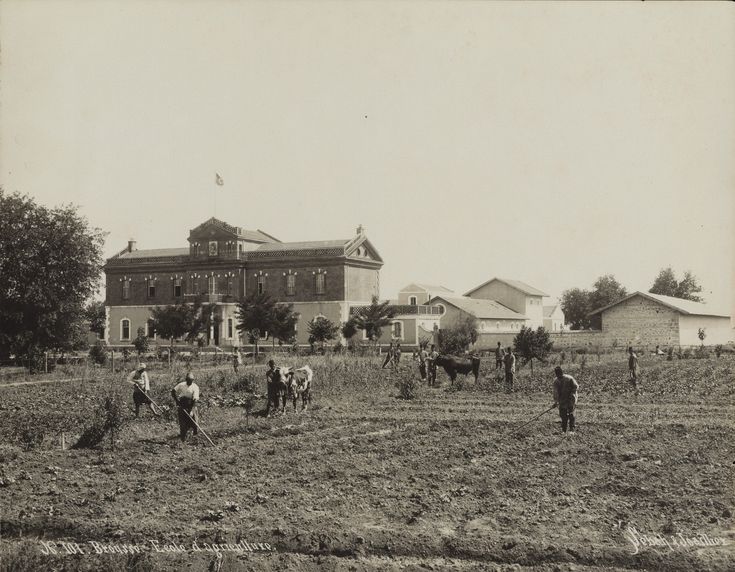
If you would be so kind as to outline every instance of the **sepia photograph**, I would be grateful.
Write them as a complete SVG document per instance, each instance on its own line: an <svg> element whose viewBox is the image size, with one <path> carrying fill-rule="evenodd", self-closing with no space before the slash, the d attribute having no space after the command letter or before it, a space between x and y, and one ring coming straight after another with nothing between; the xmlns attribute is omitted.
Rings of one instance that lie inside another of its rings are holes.
<svg viewBox="0 0 735 572"><path fill-rule="evenodd" d="M354 0L0 0L0 572L305 571L683 572L735 570L735 8L733 2Z"/></svg>

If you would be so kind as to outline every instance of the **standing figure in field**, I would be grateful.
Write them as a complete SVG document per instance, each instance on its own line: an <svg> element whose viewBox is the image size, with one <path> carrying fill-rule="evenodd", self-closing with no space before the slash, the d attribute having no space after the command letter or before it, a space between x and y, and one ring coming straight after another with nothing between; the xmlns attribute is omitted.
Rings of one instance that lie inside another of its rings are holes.
<svg viewBox="0 0 735 572"><path fill-rule="evenodd" d="M638 381L638 375L639 371L638 366L638 358L633 349L631 345L628 349L628 362L629 380L633 386L635 390L635 394L638 395L639 394Z"/></svg>
<svg viewBox="0 0 735 572"><path fill-rule="evenodd" d="M237 375L238 374L239 366L242 365L242 356L238 348L234 346L232 356L234 373Z"/></svg>
<svg viewBox="0 0 735 572"><path fill-rule="evenodd" d="M513 391L514 378L515 370L516 359L511 347L509 346L503 358L504 365L505 375L506 388L509 393Z"/></svg>
<svg viewBox="0 0 735 572"><path fill-rule="evenodd" d="M501 346L501 342L499 341L495 350L495 360L496 358L495 367L496 371L502 370L504 362L503 360L504 356L504 352Z"/></svg>
<svg viewBox="0 0 735 572"><path fill-rule="evenodd" d="M133 398L135 409L135 416L138 417L141 405L147 405L153 414L157 415L152 402L148 395L150 391L150 381L146 369L146 364L142 363L137 368L127 376L127 381L134 385L133 392Z"/></svg>
<svg viewBox="0 0 735 572"><path fill-rule="evenodd" d="M185 381L178 384L171 391L172 396L178 408L178 418L180 430L180 437L183 443L186 439L187 434L190 428L195 436L198 432L198 410L197 406L200 398L199 387L194 382L194 375L190 372L186 374Z"/></svg>
<svg viewBox="0 0 735 572"><path fill-rule="evenodd" d="M556 377L553 387L554 406L558 406L562 429L562 433L567 433L567 428L569 428L569 433L573 435L575 428L575 412L577 400L578 384L576 380L570 375L564 374L562 368L558 366L554 369Z"/></svg>
<svg viewBox="0 0 735 572"><path fill-rule="evenodd" d="M396 367L399 365L402 351L401 348L400 343L397 343L397 344L394 351L394 358L393 363Z"/></svg>
<svg viewBox="0 0 735 572"><path fill-rule="evenodd" d="M388 347L385 359L382 365L382 369L383 369L393 360L394 356L394 350L393 343L391 340L389 347Z"/></svg>
<svg viewBox="0 0 735 572"><path fill-rule="evenodd" d="M266 416L271 415L271 408L274 412L278 410L279 404L278 392L277 385L279 381L277 372L275 367L275 363L272 359L268 361L268 370L266 371L267 391L267 397Z"/></svg>
<svg viewBox="0 0 735 572"><path fill-rule="evenodd" d="M428 386L436 386L436 381L437 365L436 361L440 354L436 350L434 344L431 344L431 350L428 357Z"/></svg>
<svg viewBox="0 0 735 572"><path fill-rule="evenodd" d="M419 368L421 380L425 382L427 378L427 367L428 353L426 349L425 345L422 345L419 351L418 360L419 358Z"/></svg>

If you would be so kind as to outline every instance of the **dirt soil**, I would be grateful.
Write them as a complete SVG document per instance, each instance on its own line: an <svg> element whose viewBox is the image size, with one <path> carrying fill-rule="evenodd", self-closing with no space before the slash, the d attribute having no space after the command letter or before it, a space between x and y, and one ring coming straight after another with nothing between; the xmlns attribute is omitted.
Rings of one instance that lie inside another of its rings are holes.
<svg viewBox="0 0 735 572"><path fill-rule="evenodd" d="M361 365L355 379L349 361L339 365L315 363L315 397L309 412L266 418L258 415L262 400L247 423L243 408L232 404L239 392L221 377L202 380L202 424L216 444L213 448L200 435L181 445L172 414L155 420L147 410L139 420L128 417L111 450L108 438L101 449L61 449L56 432L47 429L38 443L15 429L30 414L34 428L59 415L93 408L109 388L108 382L0 388L1 553L4 570L368 570L735 570L733 519L734 424L732 358L653 363L643 395L636 398L626 384L623 366L605 364L569 367L581 384L576 434L563 436L554 410L518 432L519 425L550 406L551 367L520 377L516 393L506 393L491 373L457 391L449 389L446 377L438 390L421 386L414 400L399 399L395 384L417 375L412 363L395 370L380 370L378 361ZM634 545L636 534L659 539L711 538L726 541L726 546ZM268 543L258 551L213 550L211 544ZM94 542L110 551L139 546L140 554L96 554ZM66 554L63 542L75 542L85 554ZM72 429L65 438L71 444L81 431ZM165 386L155 395L168 405Z"/></svg>

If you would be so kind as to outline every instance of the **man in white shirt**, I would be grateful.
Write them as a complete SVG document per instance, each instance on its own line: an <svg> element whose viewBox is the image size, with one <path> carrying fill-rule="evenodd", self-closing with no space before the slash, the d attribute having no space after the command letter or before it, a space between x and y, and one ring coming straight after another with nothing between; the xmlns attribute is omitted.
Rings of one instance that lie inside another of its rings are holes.
<svg viewBox="0 0 735 572"><path fill-rule="evenodd" d="M140 363L138 368L128 375L127 381L134 385L133 392L133 399L135 407L135 416L139 417L139 410L141 405L147 405L155 416L157 414L155 410L152 402L148 395L150 391L150 381L146 369L146 364Z"/></svg>
<svg viewBox="0 0 735 572"><path fill-rule="evenodd" d="M195 436L198 432L197 424L198 418L197 405L200 397L198 384L193 383L194 377L191 372L186 374L186 380L176 385L172 390L171 394L178 407L178 417L180 429L180 437L183 443L190 428Z"/></svg>

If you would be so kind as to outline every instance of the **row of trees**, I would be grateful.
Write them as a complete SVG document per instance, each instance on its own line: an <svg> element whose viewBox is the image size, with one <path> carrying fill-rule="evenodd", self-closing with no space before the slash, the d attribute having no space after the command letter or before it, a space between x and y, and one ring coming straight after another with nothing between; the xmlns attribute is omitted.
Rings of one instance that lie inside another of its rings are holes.
<svg viewBox="0 0 735 572"><path fill-rule="evenodd" d="M563 292L561 300L561 306L564 313L566 322L572 330L592 328L600 328L600 316L589 316L589 313L620 300L628 295L627 289L615 279L614 275L608 274L600 277L595 281L591 290L576 288L569 289ZM702 289L696 278L690 271L686 271L681 280L677 280L675 272L670 266L661 270L655 279L649 292L698 302L703 300L697 295Z"/></svg>

